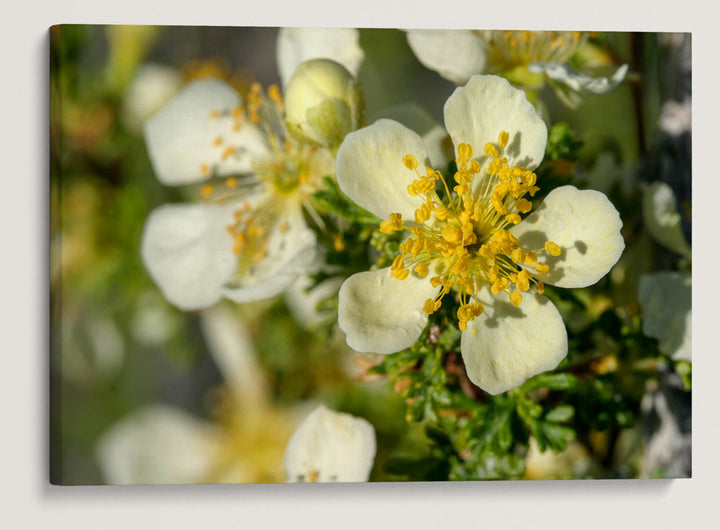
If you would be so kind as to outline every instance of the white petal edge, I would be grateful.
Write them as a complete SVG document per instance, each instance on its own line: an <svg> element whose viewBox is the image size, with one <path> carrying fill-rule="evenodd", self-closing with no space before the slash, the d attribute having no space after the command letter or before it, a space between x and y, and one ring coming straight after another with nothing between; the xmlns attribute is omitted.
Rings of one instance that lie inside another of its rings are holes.
<svg viewBox="0 0 720 530"><path fill-rule="evenodd" d="M161 405L154 405L135 412L113 424L100 438L95 452L106 484L116 485L147 484L194 484L204 481L210 471L218 448L220 434L213 426L173 407Z"/></svg>
<svg viewBox="0 0 720 530"><path fill-rule="evenodd" d="M692 281L690 273L674 272L658 272L640 276L639 299L642 306L643 322L643 331L645 335L658 339L660 350L674 359L692 361Z"/></svg>
<svg viewBox="0 0 720 530"><path fill-rule="evenodd" d="M415 132L392 120L381 119L369 126L351 133L346 136L337 153L336 164L337 181L340 188L349 198L367 210L383 219L388 219L391 213L401 213L405 220L414 221L414 211L422 204L419 198L409 196L407 188L418 176L415 171L408 169L403 163L403 157L409 154L414 156L418 162L417 172L425 176L428 156L423 139Z"/></svg>
<svg viewBox="0 0 720 530"><path fill-rule="evenodd" d="M265 257L251 264L252 266L240 271L223 289L223 295L227 298L239 303L269 299L278 295L288 288L300 275L306 272L314 265L317 252L317 243L315 233L308 228L300 208L288 210L276 220L268 239L268 249ZM287 229L281 229L284 225Z"/></svg>
<svg viewBox="0 0 720 530"><path fill-rule="evenodd" d="M229 209L223 206L202 204L174 204L162 206L152 211L145 225L141 245L141 256L149 273L167 300L182 310L196 310L208 307L221 298L224 284L234 273L238 260L233 251L233 241L225 226L231 223L232 216Z"/></svg>
<svg viewBox="0 0 720 530"><path fill-rule="evenodd" d="M685 256L691 256L691 249L682 231L681 224L681 217L678 211L676 197L671 187L663 182L657 181L643 187L642 210L644 222L649 233L656 241L672 251Z"/></svg>
<svg viewBox="0 0 720 530"><path fill-rule="evenodd" d="M584 287L595 283L603 277L619 259L625 247L621 232L622 222L616 209L604 194L593 190L579 190L572 186L563 186L551 191L536 211L509 230L519 239L519 245L528 250L542 249L548 240L560 246L563 252L557 257L549 255L543 250L538 253L539 260L551 266L548 274L536 274L537 278L548 284L568 288Z"/></svg>
<svg viewBox="0 0 720 530"><path fill-rule="evenodd" d="M435 296L440 289L432 286L428 278L423 279L411 274L405 281L392 277L390 268L382 269L358 273L345 280L339 291L338 325L345 332L347 345L359 352L387 354L397 352L413 345L420 336L428 321L428 315L422 310L426 300Z"/></svg>
<svg viewBox="0 0 720 530"><path fill-rule="evenodd" d="M466 30L411 29L406 31L408 43L418 60L426 67L436 72L444 78L458 84L466 83L472 75L483 73L486 66L487 58L483 42L472 31Z"/></svg>
<svg viewBox="0 0 720 530"><path fill-rule="evenodd" d="M249 172L252 168L251 159L268 151L252 124L244 126L238 132L233 129L234 122L230 114L213 118L213 112L231 111L241 103L240 95L229 85L219 79L205 78L187 84L167 105L153 115L144 125L144 134L149 156L158 179L166 185L179 185L197 182L207 179L209 174L203 171L203 166L215 169L218 175ZM223 158L222 154L226 146L236 147L235 155ZM224 142L219 146L214 143L218 137Z"/></svg>
<svg viewBox="0 0 720 530"><path fill-rule="evenodd" d="M573 69L565 64L557 63L545 63L541 62L528 65L528 69L534 73L543 73L548 77L553 80L563 84L575 91L580 93L603 94L607 93L613 90L624 80L629 68L627 64L621 65L609 77L601 76L596 77L584 74Z"/></svg>
<svg viewBox="0 0 720 530"><path fill-rule="evenodd" d="M368 480L374 461L376 450L375 432L373 426L364 419L345 413L334 412L321 404L304 419L292 435L287 446L284 459L287 482L363 482Z"/></svg>
<svg viewBox="0 0 720 530"><path fill-rule="evenodd" d="M364 57L364 53L359 44L359 33L357 29L351 28L295 28L285 27L279 29L277 43L277 61L279 73L283 86L285 86L297 67L305 61L317 58L323 58L330 59L343 65L356 77Z"/></svg>
<svg viewBox="0 0 720 530"><path fill-rule="evenodd" d="M495 395L518 387L532 376L555 368L568 353L567 335L562 318L556 308L549 299L536 293L528 292L522 293L522 304L517 308L509 302L491 294L486 286L479 291L477 298L484 306L484 312L468 324L461 337L461 351L469 379L486 392Z"/></svg>
<svg viewBox="0 0 720 530"><path fill-rule="evenodd" d="M547 138L547 128L534 107L527 99L524 92L511 86L509 82L503 78L495 76L478 76L472 77L464 87L458 87L445 103L444 110L445 126L452 139L456 152L460 143L466 143L472 146L475 158L480 162L483 172L488 164L488 157L483 154L484 145L489 142L497 144L500 132L508 132L511 138L503 153L510 165L518 165L533 170L543 160ZM474 179L474 185L480 184L483 179Z"/></svg>

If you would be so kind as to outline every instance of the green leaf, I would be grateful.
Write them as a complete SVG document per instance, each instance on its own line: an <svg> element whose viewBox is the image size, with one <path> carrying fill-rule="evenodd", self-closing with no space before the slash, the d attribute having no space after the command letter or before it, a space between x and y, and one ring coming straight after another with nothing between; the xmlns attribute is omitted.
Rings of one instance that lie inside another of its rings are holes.
<svg viewBox="0 0 720 530"><path fill-rule="evenodd" d="M563 423L569 421L573 418L575 412L573 407L569 405L559 405L546 413L545 419L550 422L557 423Z"/></svg>

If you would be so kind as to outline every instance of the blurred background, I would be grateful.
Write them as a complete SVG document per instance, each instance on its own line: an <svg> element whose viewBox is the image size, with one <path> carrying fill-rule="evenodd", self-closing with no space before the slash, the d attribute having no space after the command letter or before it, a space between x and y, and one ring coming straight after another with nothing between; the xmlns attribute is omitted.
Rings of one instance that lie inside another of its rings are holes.
<svg viewBox="0 0 720 530"><path fill-rule="evenodd" d="M289 435L305 413L317 402L366 418L376 428L378 452L371 480L405 479L383 464L398 454L419 459L431 450L420 426L405 423L406 405L390 383L364 373L370 361L346 348L343 336L324 315L315 315L314 302L291 294L264 302L238 305L222 301L209 311L185 313L167 303L144 269L139 250L144 221L157 205L184 200L183 191L161 185L154 176L142 137L142 122L191 79L211 75L228 80L242 92L256 80L265 86L280 82L276 65L277 28L109 26L63 26L50 29L51 226L50 477L54 484L101 484L109 481L101 450L102 437L120 422L151 406L180 411L225 444L232 472L196 477L196 481L282 482L282 455ZM669 185L677 199L683 237L691 244L690 126L682 126L682 111L665 105L690 100L690 35L609 33L599 36L614 61L631 65L627 81L608 96L587 96L579 110L568 110L548 89L542 96L553 122L566 121L582 143L575 168L576 184L606 192L623 216L626 251L606 286L613 311L623 320L638 317L640 276L656 270L687 270L686 257L659 241L647 230L642 210L643 185L658 181ZM672 369L626 394L634 419L603 443L611 445L603 453L583 447L544 468L542 458L528 465L527 478L640 477L655 432L664 421L675 421L679 454L658 453L680 466L669 474L689 475L689 394ZM400 115L408 101L420 105L430 119L442 124L442 105L456 86L419 63L400 30L362 29L359 37L365 56L358 78L365 92L367 121ZM239 353L249 378L234 379L225 362L228 351ZM225 390L239 387L245 403L235 403ZM671 411L671 420L660 416L656 407ZM625 426L633 432L620 441ZM156 88L150 96L143 85Z"/></svg>

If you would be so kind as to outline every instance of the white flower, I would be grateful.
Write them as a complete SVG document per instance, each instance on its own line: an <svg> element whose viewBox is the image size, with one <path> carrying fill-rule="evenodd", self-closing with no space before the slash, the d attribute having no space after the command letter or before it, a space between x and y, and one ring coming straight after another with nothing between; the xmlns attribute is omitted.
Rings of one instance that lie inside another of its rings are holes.
<svg viewBox="0 0 720 530"><path fill-rule="evenodd" d="M211 354L225 378L226 388L215 394L220 397L213 421L198 418L177 407L160 404L153 404L140 409L121 419L102 434L97 445L96 454L105 482L109 484L176 484L280 481L282 473L282 452L295 420L295 415L270 407L267 383L257 362L250 340L237 315L220 305L203 313L201 321Z"/></svg>
<svg viewBox="0 0 720 530"><path fill-rule="evenodd" d="M282 99L277 87L270 87L266 97L259 85L253 85L245 103L234 89L218 79L208 78L190 83L164 108L146 122L144 131L149 154L157 176L165 184L174 185L203 182L203 203L163 205L152 212L145 226L141 248L143 260L150 274L168 300L181 309L192 310L208 307L224 296L239 303L273 297L290 285L315 259L316 238L304 220L303 207L309 208L308 196L318 187L322 177L333 173L332 155L325 149L300 144L287 136L281 117Z"/></svg>
<svg viewBox="0 0 720 530"><path fill-rule="evenodd" d="M658 121L658 126L660 130L665 132L672 136L679 136L684 133L691 131L692 123L692 107L691 100L688 96L683 102L668 101L663 104L660 117Z"/></svg>
<svg viewBox="0 0 720 530"><path fill-rule="evenodd" d="M544 283L564 287L583 287L597 282L615 263L624 249L619 215L607 198L599 192L564 186L551 191L536 211L522 220L520 215L532 210L532 203L524 197L538 191L534 169L543 158L548 130L523 93L498 76L476 76L449 97L444 107L445 125L454 143L458 169L452 194L442 174L425 166L428 156L421 137L394 121L384 120L348 135L337 153L338 185L353 201L384 219L380 229L387 233L402 230L411 232L391 267L356 274L344 282L339 295L339 325L346 334L348 345L360 352L393 353L413 345L425 328L429 314L437 310L450 290L457 292L460 305L457 315L462 333L461 350L470 380L493 395L516 387L533 375L554 368L567 354L567 335L559 312L543 294Z"/></svg>
<svg viewBox="0 0 720 530"><path fill-rule="evenodd" d="M421 63L458 85L464 83L477 73L488 73L502 75L522 86L533 89L539 88L547 80L567 105L574 106L579 103L579 93L603 94L612 90L624 79L628 69L627 65L620 66L608 77L596 77L575 71L566 64L576 53L587 38L583 32L530 31L430 30L407 30L408 43Z"/></svg>
<svg viewBox="0 0 720 530"><path fill-rule="evenodd" d="M362 482L368 480L376 453L375 430L366 420L348 414L335 412L321 405L306 417L290 438L284 457L287 482Z"/></svg>
<svg viewBox="0 0 720 530"><path fill-rule="evenodd" d="M668 271L642 275L640 282L639 297L642 306L643 322L643 334L658 339L660 349L664 354L679 360L692 361L692 282L690 273Z"/></svg>
<svg viewBox="0 0 720 530"><path fill-rule="evenodd" d="M670 250L687 257L691 256L691 249L682 231L681 222L681 217L678 211L676 197L671 187L663 182L657 181L643 187L642 213L646 228L655 240Z"/></svg>

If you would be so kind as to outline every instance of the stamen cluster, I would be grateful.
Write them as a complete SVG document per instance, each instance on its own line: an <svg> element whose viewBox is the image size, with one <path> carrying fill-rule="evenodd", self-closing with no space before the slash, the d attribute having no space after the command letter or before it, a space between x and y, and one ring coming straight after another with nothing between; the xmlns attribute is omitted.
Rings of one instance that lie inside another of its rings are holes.
<svg viewBox="0 0 720 530"><path fill-rule="evenodd" d="M521 247L518 239L507 228L522 221L520 215L531 211L533 205L524 195L534 196L538 190L535 173L519 166L510 166L503 153L510 140L509 134L503 130L498 137L497 144L487 143L482 150L488 162L483 175L481 163L473 158L473 147L463 142L457 148L457 170L454 175L455 186L451 189L441 173L428 167L424 175L417 170L418 161L410 153L402 158L403 165L419 176L406 188L412 197L422 197L423 201L414 214L414 223L404 223L401 214L394 213L380 225L380 231L388 234L405 229L411 234L400 246L400 252L391 265L392 276L400 280L408 279L411 271L421 278L431 275L430 283L440 289L437 295L425 302L423 310L430 315L441 307L443 297L452 290L457 291L460 305L457 314L460 330L466 329L467 323L482 313L485 307L473 296L482 285L489 285L494 296L504 291L513 305L517 307L522 303L522 293L533 287L542 294L545 285L532 274L546 275L551 267L537 259L539 251L557 257L563 250L553 242L546 242L543 248L528 250Z"/></svg>

